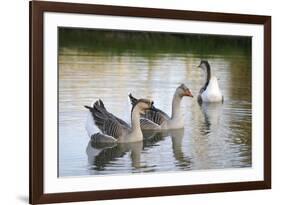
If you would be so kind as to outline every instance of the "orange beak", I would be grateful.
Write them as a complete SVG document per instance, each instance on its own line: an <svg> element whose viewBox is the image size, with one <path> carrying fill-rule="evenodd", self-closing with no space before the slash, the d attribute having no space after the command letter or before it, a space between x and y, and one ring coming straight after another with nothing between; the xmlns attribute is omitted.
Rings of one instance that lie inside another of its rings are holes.
<svg viewBox="0 0 281 205"><path fill-rule="evenodd" d="M190 91L186 91L185 94L185 96L193 97L192 93Z"/></svg>

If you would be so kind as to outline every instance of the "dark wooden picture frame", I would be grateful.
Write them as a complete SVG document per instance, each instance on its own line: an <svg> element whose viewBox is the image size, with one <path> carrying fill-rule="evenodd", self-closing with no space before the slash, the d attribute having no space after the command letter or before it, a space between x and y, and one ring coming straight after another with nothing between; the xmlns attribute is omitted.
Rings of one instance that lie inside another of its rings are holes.
<svg viewBox="0 0 281 205"><path fill-rule="evenodd" d="M98 200L127 198L190 194L233 191L251 190L258 189L271 189L271 16L246 15L219 13L190 11L127 7L66 3L31 1L30 5L30 101L30 194L30 203L33 204ZM44 75L43 68L43 16L44 12L76 13L134 17L145 17L154 18L191 20L202 21L236 23L255 24L263 25L264 31L264 130L264 180L258 181L213 184L193 185L145 188L125 189L118 190L63 193L45 194L43 190L44 185L43 176L43 105L43 99L44 95L43 88Z"/></svg>

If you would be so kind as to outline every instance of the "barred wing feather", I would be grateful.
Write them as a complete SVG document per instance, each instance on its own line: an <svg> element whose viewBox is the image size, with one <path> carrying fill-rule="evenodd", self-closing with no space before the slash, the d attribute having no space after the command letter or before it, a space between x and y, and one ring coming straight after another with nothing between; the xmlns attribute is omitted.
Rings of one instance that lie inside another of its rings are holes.
<svg viewBox="0 0 281 205"><path fill-rule="evenodd" d="M155 123L150 120L145 118L141 118L140 121L141 129L144 130L157 130L161 129L161 126Z"/></svg>
<svg viewBox="0 0 281 205"><path fill-rule="evenodd" d="M165 121L169 120L170 118L166 113L161 110L154 107L154 109L153 110L149 110L144 113L146 114L141 115L141 117L149 120L158 125L160 125ZM129 93L129 97L132 105L134 106L134 105L137 101L137 99L130 94ZM142 123L145 124L149 123L146 121ZM151 126L153 125L148 125Z"/></svg>
<svg viewBox="0 0 281 205"><path fill-rule="evenodd" d="M156 108L153 110L146 111L144 115L142 115L142 117L147 119L159 125L160 125L164 122L170 119L170 118L167 114L160 110Z"/></svg>
<svg viewBox="0 0 281 205"><path fill-rule="evenodd" d="M103 102L101 101L103 100L99 100L100 106L100 107L104 109L104 112L106 112L108 116L109 116L115 119L124 126L129 128L131 127L127 124L129 123L127 123L121 119L115 116L111 113L107 111L105 107Z"/></svg>
<svg viewBox="0 0 281 205"><path fill-rule="evenodd" d="M115 138L116 139L130 131L130 126L124 121L119 118L108 112L104 106L103 102L100 100L94 104L94 105L92 109L90 109L91 112L94 119L95 123L101 131L103 134L111 136Z"/></svg>

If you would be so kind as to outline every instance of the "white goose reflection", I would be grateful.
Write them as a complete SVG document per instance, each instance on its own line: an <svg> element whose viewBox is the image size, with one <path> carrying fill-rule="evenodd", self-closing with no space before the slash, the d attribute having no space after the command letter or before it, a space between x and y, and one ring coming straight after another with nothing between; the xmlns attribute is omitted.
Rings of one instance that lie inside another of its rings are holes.
<svg viewBox="0 0 281 205"><path fill-rule="evenodd" d="M200 131L203 135L207 135L210 133L214 134L216 135L220 126L220 121L222 114L223 104L221 103L202 103L200 106L202 112L204 117L204 122L201 124Z"/></svg>

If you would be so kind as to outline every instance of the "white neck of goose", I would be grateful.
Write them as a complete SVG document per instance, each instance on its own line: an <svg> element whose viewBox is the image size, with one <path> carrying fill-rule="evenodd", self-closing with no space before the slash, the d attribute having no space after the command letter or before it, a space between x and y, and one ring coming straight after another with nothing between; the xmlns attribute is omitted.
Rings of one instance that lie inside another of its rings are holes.
<svg viewBox="0 0 281 205"><path fill-rule="evenodd" d="M132 131L139 131L137 130L141 131L140 122L140 108L136 105L133 109L131 115L131 119Z"/></svg>
<svg viewBox="0 0 281 205"><path fill-rule="evenodd" d="M182 117L180 105L182 98L182 96L176 91L173 97L172 104L172 114L171 119L175 119L181 117Z"/></svg>

